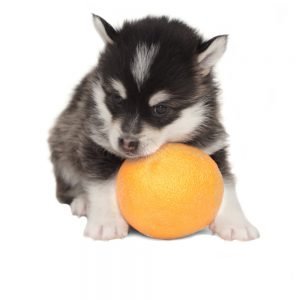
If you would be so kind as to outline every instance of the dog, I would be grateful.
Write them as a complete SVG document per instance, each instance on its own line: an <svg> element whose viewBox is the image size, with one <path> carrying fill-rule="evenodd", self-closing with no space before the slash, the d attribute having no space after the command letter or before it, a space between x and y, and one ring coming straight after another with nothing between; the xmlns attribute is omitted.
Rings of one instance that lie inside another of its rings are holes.
<svg viewBox="0 0 300 300"><path fill-rule="evenodd" d="M217 164L223 176L225 189L222 204L214 221L209 227L211 231L226 240L252 240L259 236L257 229L247 220L241 208L236 194L234 177L231 171L227 156L228 151L227 134L219 118L218 89L213 72L214 66L226 50L228 35L222 35L206 40L193 29L180 20L163 17L148 17L131 22L126 21L121 28L115 29L101 17L93 15L94 26L105 43L105 47L99 58L98 64L82 80L76 88L70 103L59 116L50 132L49 143L56 181L56 194L59 201L70 205L73 215L88 217L84 234L92 239L105 240L126 237L129 227L119 211L115 191L115 176L124 159L136 158L152 154L166 143L179 142L197 147L207 152Z"/></svg>

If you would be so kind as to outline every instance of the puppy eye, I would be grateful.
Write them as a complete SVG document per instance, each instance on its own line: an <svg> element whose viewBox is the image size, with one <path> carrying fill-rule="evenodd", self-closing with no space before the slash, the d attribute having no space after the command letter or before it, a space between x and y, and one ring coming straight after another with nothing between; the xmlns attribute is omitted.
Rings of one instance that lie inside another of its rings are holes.
<svg viewBox="0 0 300 300"><path fill-rule="evenodd" d="M156 105L152 107L152 112L153 110L154 115L159 116L161 116L165 114L169 111L169 107L168 107L164 105Z"/></svg>
<svg viewBox="0 0 300 300"><path fill-rule="evenodd" d="M122 97L116 94L114 94L110 96L111 101L116 104L121 104L124 100Z"/></svg>

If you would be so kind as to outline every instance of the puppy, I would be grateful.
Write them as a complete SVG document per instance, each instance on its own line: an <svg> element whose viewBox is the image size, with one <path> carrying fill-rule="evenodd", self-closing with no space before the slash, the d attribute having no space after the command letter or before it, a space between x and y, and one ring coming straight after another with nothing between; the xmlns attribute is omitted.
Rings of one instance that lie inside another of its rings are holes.
<svg viewBox="0 0 300 300"><path fill-rule="evenodd" d="M58 118L49 138L49 142L57 187L57 197L59 201L70 205L73 214L79 216L87 216L85 235L93 239L106 240L125 237L128 233L128 225L120 213L115 194L115 176L123 160L127 158L135 158L152 154L165 143L178 142L196 146L207 152L218 165L225 181L225 190L222 205L214 222L210 225L210 229L225 240L250 240L259 237L257 229L250 224L243 213L236 195L234 178L227 160L227 134L219 119L218 91L213 74L213 67L224 53L227 42L227 35L218 36L206 41L194 30L181 21L162 17L149 17L133 22L125 22L122 28L115 29L102 18L94 14L93 18L96 29L105 43L105 48L100 57L97 66L86 75L75 90L72 100Z"/></svg>

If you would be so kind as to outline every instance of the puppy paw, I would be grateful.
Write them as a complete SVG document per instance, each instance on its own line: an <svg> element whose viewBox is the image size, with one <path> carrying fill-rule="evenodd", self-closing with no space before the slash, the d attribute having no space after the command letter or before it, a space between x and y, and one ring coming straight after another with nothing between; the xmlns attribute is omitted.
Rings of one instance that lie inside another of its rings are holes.
<svg viewBox="0 0 300 300"><path fill-rule="evenodd" d="M221 215L217 217L213 223L209 227L213 233L218 235L225 240L235 240L244 241L253 240L259 237L259 233L257 229L247 220L243 217L235 218L227 218Z"/></svg>
<svg viewBox="0 0 300 300"><path fill-rule="evenodd" d="M95 240L110 240L114 239L123 238L128 235L128 229L129 227L125 220L120 216L111 218L102 221L100 220L88 220L88 222L85 229L84 234L87 237L89 237Z"/></svg>
<svg viewBox="0 0 300 300"><path fill-rule="evenodd" d="M82 196L75 197L70 206L72 214L79 217L86 216L87 216L87 203L86 199Z"/></svg>

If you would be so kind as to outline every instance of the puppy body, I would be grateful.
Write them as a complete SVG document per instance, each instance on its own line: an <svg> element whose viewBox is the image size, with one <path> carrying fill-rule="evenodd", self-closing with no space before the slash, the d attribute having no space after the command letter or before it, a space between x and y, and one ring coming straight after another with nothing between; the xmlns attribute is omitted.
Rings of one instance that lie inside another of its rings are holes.
<svg viewBox="0 0 300 300"><path fill-rule="evenodd" d="M101 54L98 64L81 82L76 89L71 102L59 117L50 135L49 141L57 186L57 197L60 201L71 205L72 212L77 215L86 215L88 219L85 234L95 239L111 239L125 236L128 231L128 226L120 214L115 196L114 179L123 159L148 155L154 152L167 142L180 142L198 147L209 153L219 166L225 181L225 195L219 214L210 228L225 239L249 240L258 237L258 232L246 219L236 198L234 179L227 161L226 139L227 135L220 121L217 98L218 90L214 81L212 69L225 50L227 37L222 35L205 42L192 28L179 21L166 18L147 18L133 22L126 22L121 29L116 30L99 16L93 16L96 28L106 43L105 51Z"/></svg>

